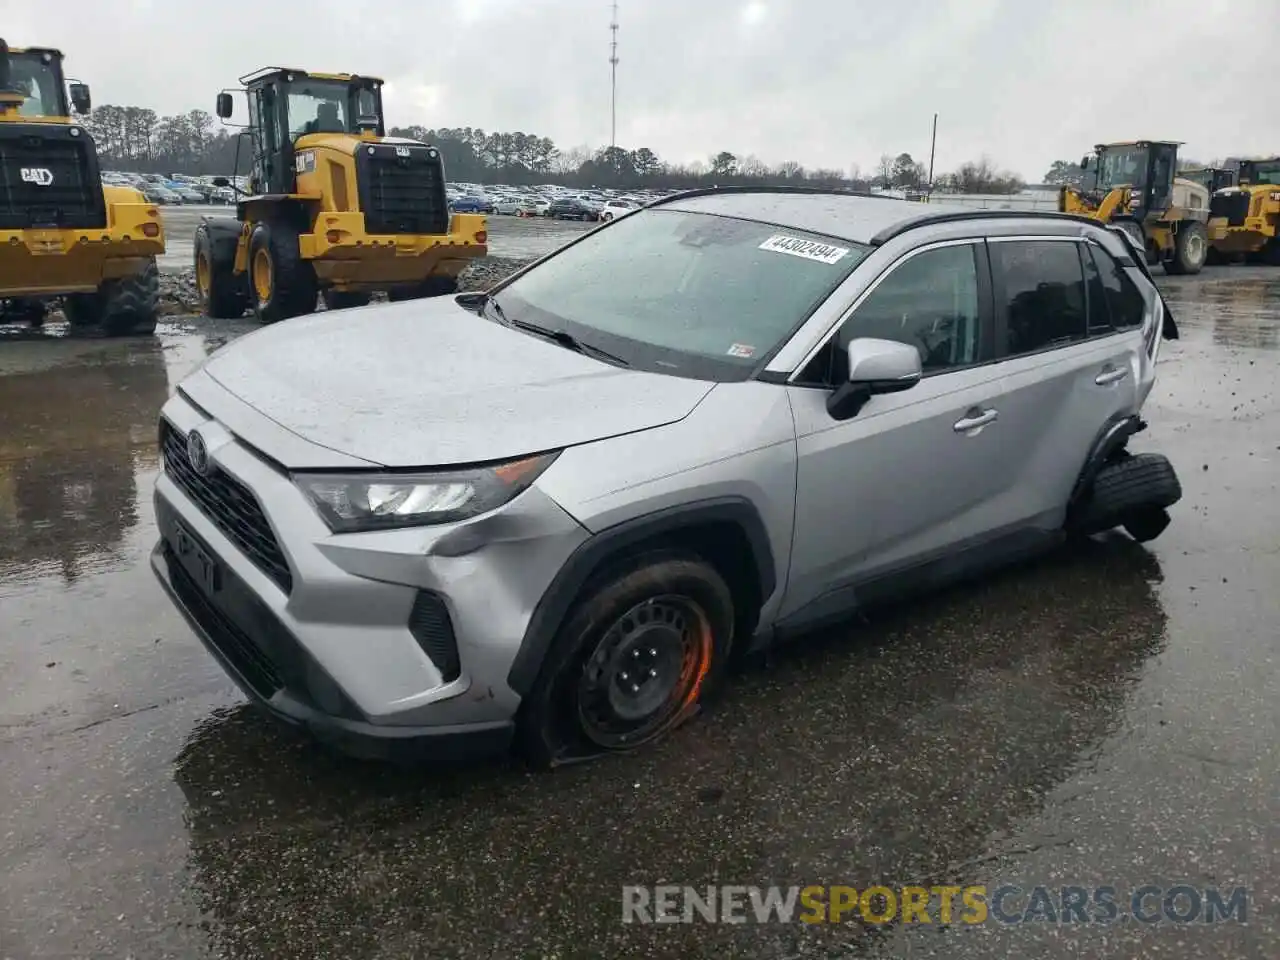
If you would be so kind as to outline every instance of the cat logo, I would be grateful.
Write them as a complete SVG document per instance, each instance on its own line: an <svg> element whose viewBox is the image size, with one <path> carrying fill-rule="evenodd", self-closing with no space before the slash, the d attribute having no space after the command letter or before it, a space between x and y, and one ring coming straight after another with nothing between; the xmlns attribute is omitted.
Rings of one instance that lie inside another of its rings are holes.
<svg viewBox="0 0 1280 960"><path fill-rule="evenodd" d="M396 156L406 158L410 156L411 154L410 148L406 146L398 146L394 148Z"/></svg>
<svg viewBox="0 0 1280 960"><path fill-rule="evenodd" d="M20 171L20 177L23 182L31 183L44 187L52 186L53 180L53 174L48 168L32 167L23 167Z"/></svg>

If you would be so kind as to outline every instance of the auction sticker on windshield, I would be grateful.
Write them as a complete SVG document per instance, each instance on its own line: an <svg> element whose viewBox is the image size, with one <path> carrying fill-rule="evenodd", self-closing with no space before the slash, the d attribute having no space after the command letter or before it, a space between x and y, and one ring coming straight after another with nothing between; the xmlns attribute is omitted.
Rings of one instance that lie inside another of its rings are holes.
<svg viewBox="0 0 1280 960"><path fill-rule="evenodd" d="M796 256L829 264L835 264L849 253L850 249L824 243L786 235L776 234L761 243L759 249Z"/></svg>

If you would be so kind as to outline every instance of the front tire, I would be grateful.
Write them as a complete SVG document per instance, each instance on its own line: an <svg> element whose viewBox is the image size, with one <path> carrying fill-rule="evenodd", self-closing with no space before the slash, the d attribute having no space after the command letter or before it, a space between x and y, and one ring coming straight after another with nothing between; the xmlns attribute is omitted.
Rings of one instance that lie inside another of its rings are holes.
<svg viewBox="0 0 1280 960"><path fill-rule="evenodd" d="M97 327L108 337L153 334L156 328L159 310L159 274L156 262L152 258L142 271L130 276L104 281L95 293L69 295L64 298L63 311L69 324L76 328Z"/></svg>
<svg viewBox="0 0 1280 960"><path fill-rule="evenodd" d="M1204 225L1196 221L1188 221L1179 225L1175 238L1175 247L1172 259L1165 262L1166 273L1173 275L1190 275L1199 274L1205 263L1209 248L1207 231Z"/></svg>
<svg viewBox="0 0 1280 960"><path fill-rule="evenodd" d="M264 324L314 312L317 302L317 280L312 265L300 257L298 230L283 222L259 222L251 233L249 255L249 285L251 302L257 319Z"/></svg>
<svg viewBox="0 0 1280 960"><path fill-rule="evenodd" d="M541 767L595 755L629 751L658 741L696 714L707 693L718 683L729 660L734 626L734 605L729 587L714 568L691 554L662 554L639 558L589 586L556 637L520 716L520 738L526 757Z"/></svg>
<svg viewBox="0 0 1280 960"><path fill-rule="evenodd" d="M207 227L203 225L197 228L194 240L194 265L197 290L203 314L213 319L237 319L243 316L249 304L249 293L247 289L245 276L237 276L234 271L234 257L229 263L215 256L213 244Z"/></svg>

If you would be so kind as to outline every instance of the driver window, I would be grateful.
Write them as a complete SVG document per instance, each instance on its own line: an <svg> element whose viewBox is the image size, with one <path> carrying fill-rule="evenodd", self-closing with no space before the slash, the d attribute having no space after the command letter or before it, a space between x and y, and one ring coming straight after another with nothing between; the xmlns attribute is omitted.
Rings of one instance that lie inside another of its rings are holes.
<svg viewBox="0 0 1280 960"><path fill-rule="evenodd" d="M927 250L902 262L888 274L839 329L831 359L833 384L847 379L847 347L851 338L876 338L899 341L917 347L925 373L966 366L979 362L981 329L975 244L969 243Z"/></svg>

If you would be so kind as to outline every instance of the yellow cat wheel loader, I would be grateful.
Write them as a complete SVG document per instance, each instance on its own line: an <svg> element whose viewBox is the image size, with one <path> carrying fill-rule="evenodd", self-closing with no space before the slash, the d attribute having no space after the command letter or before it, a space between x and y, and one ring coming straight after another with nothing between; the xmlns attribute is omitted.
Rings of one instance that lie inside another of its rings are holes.
<svg viewBox="0 0 1280 960"><path fill-rule="evenodd" d="M1216 259L1246 259L1280 267L1280 156L1270 158L1241 161L1237 176L1237 185L1216 191L1211 201L1208 227L1211 252Z"/></svg>
<svg viewBox="0 0 1280 960"><path fill-rule="evenodd" d="M134 188L102 185L95 144L86 129L72 119L70 106L83 115L91 108L89 87L78 82L65 83L61 52L48 48L10 48L0 39L0 322L42 323L49 303L59 300L70 324L94 327L111 336L155 331L159 296L156 257L165 251L165 237L159 210Z"/></svg>
<svg viewBox="0 0 1280 960"><path fill-rule="evenodd" d="M486 219L480 214L450 214L441 152L427 144L385 136L381 79L350 74L323 74L283 68L266 68L239 79L248 101L247 139L252 149L249 190L238 198L236 218L203 218L195 234L194 255L197 286L207 316L233 319L251 308L260 322L273 322L315 311L319 293L329 309L364 305L375 291L386 291L392 300L449 294L457 290L458 275L472 259L487 255ZM216 114L227 121L235 109L231 90L217 95ZM222 177L214 183L232 185Z"/></svg>
<svg viewBox="0 0 1280 960"><path fill-rule="evenodd" d="M1166 141L1135 141L1098 145L1093 156L1081 160L1082 169L1093 172L1093 188L1062 187L1058 208L1063 212L1086 216L1123 228L1147 254L1148 264L1161 263L1168 274L1197 274L1204 266L1209 250L1206 224L1209 214L1210 192L1204 185L1176 176L1178 143Z"/></svg>

